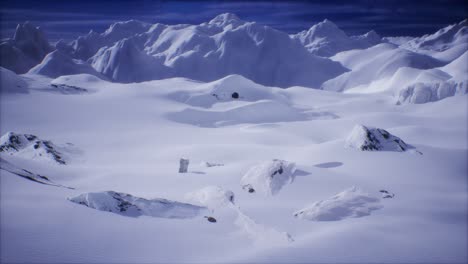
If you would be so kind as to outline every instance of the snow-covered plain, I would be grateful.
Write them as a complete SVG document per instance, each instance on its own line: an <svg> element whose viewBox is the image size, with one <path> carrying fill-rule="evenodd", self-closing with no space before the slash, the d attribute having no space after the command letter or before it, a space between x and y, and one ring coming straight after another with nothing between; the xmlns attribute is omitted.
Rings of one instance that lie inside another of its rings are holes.
<svg viewBox="0 0 468 264"><path fill-rule="evenodd" d="M344 51L331 58L350 70L336 82L346 88L322 90L298 86L283 88L265 86L240 75L232 74L204 82L179 77L135 83L118 83L108 77L97 78L103 72L61 76L55 79L55 74L40 75L35 70L21 76L2 69L2 84L0 121L1 143L9 143L9 135L33 135L56 144L71 143L75 149L64 164L37 157L34 145L27 145L24 151L1 151L0 256L2 262L45 262L49 263L82 262L234 263L387 262L467 262L468 202L467 182L468 160L468 104L466 91L455 95L417 103L396 104L397 92L413 84L411 77L380 89L372 88L376 81L392 80L404 66L422 72L436 68L443 81L465 82L467 74L462 61L443 62L432 55L442 50L416 53L416 44L410 49L387 43L361 50ZM383 147L370 152L348 146L350 142L361 142L366 133L352 133L357 124L381 133L376 139L400 139L417 151L394 151L387 141ZM103 37L102 44L113 47L133 29L137 35L159 27L133 23L117 38ZM209 23L225 28L222 35L243 26L237 20L227 15ZM382 54L396 59L378 69L366 65L379 65L366 55L378 49L383 49ZM268 195L244 190L246 180L265 189ZM179 160L183 157L190 160L187 173L178 173ZM344 79L353 75L360 87L353 87ZM425 78L422 83L438 83L439 79ZM77 59L63 60L73 69ZM116 29L128 24L112 25ZM364 71L365 66L376 71ZM46 180L53 184L38 184Z"/></svg>

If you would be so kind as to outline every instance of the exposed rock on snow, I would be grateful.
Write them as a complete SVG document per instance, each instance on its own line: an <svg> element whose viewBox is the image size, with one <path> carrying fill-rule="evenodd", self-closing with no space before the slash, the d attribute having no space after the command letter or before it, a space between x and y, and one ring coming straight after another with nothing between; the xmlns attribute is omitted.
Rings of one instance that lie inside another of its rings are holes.
<svg viewBox="0 0 468 264"><path fill-rule="evenodd" d="M402 140L383 129L363 126L364 125L356 125L353 129L351 133L346 140L345 146L351 148L358 149L364 151L395 151L400 152L405 151L413 147L409 146Z"/></svg>
<svg viewBox="0 0 468 264"><path fill-rule="evenodd" d="M464 95L468 94L468 79L463 82L457 82L453 81L432 83L418 83L411 85L400 91L398 99L397 104L402 104L406 103L419 104L436 101L452 96L460 95Z"/></svg>
<svg viewBox="0 0 468 264"><path fill-rule="evenodd" d="M24 24L19 24L17 27L13 38L4 40L0 44L0 66L6 68L19 74L25 73L31 68L42 60L46 54L53 50L40 28L36 27L29 22L25 22Z"/></svg>
<svg viewBox="0 0 468 264"><path fill-rule="evenodd" d="M279 192L282 187L287 184L292 183L294 179L294 175L296 168L294 163L282 160L273 159L275 160L263 162L249 169L247 173L242 177L241 181L241 185L243 189L251 193L255 192L259 192L268 195L274 195Z"/></svg>
<svg viewBox="0 0 468 264"><path fill-rule="evenodd" d="M379 209L383 207L380 203L380 199L372 196L358 188L352 187L328 199L316 202L309 206L294 213L294 216L298 218L313 221L336 221L348 218L356 218L370 215L372 211Z"/></svg>
<svg viewBox="0 0 468 264"><path fill-rule="evenodd" d="M128 194L111 191L105 192L85 193L73 198L68 199L71 201L97 210L110 212L132 217L136 217L144 215L153 217L166 218L177 218L181 219L186 218L192 218L197 216L201 213L206 210L206 208L190 204L177 202L164 199L149 199L151 200L133 196Z"/></svg>
<svg viewBox="0 0 468 264"><path fill-rule="evenodd" d="M202 165L209 168L211 167L215 167L224 166L224 164L219 163L209 162L205 161L207 162L202 162Z"/></svg>
<svg viewBox="0 0 468 264"><path fill-rule="evenodd" d="M28 170L20 168L17 166L11 163L0 157L0 169L2 169L6 171L26 179L42 184L73 189L73 188L63 186L55 183L51 181L48 177L35 173L32 172Z"/></svg>
<svg viewBox="0 0 468 264"><path fill-rule="evenodd" d="M348 50L368 48L381 42L380 36L374 31L369 32L363 35L359 36L348 37L345 32L338 28L334 23L326 19L325 20L313 26L308 30L306 30L291 36L292 38L300 41L312 54L325 57L329 57L334 55L339 52Z"/></svg>
<svg viewBox="0 0 468 264"><path fill-rule="evenodd" d="M187 173L189 164L189 159L181 158L179 164L180 162L179 167L179 173Z"/></svg>
<svg viewBox="0 0 468 264"><path fill-rule="evenodd" d="M386 190L383 190L383 189L379 191L381 194L383 199L394 198L395 196L395 194L390 192Z"/></svg>
<svg viewBox="0 0 468 264"><path fill-rule="evenodd" d="M56 51L50 53L43 59L41 63L32 68L28 73L32 74L36 74L43 75L48 77L55 78L65 75L84 74L88 74L97 76L102 79L105 78L87 63L83 61L73 59L60 51L56 50Z"/></svg>
<svg viewBox="0 0 468 264"><path fill-rule="evenodd" d="M63 165L69 163L70 154L78 152L77 150L70 142L62 146L58 146L51 142L51 141L39 139L37 136L29 134L19 134L11 132L8 132L0 138L0 153L15 155L25 158L34 159L39 159L52 161Z"/></svg>
<svg viewBox="0 0 468 264"><path fill-rule="evenodd" d="M232 191L226 190L218 186L209 186L199 190L186 194L185 199L191 203L206 207L212 210L230 205L234 203L234 194Z"/></svg>
<svg viewBox="0 0 468 264"><path fill-rule="evenodd" d="M22 78L12 71L9 70L2 67L0 67L0 92L3 93L28 93L28 86L26 82Z"/></svg>

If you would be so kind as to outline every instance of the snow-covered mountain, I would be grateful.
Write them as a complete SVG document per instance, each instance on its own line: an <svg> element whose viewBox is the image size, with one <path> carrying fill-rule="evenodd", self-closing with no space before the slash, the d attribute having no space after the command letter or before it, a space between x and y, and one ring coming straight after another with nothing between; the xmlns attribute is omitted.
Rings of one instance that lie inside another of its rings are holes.
<svg viewBox="0 0 468 264"><path fill-rule="evenodd" d="M43 75L48 77L55 78L65 75L83 74L87 74L94 75L101 78L105 78L86 62L77 59L73 59L59 50L55 50L47 55L42 61L42 62L34 67L27 72L31 74L36 74Z"/></svg>
<svg viewBox="0 0 468 264"><path fill-rule="evenodd" d="M90 60L94 68L108 77L120 82L134 82L166 78L175 76L204 81L213 81L231 74L238 74L264 85L284 87L298 85L310 87L319 87L321 83L346 71L341 65L324 58L317 57L309 53L298 42L291 39L287 34L269 27L252 22L246 22L241 20L233 14L223 14L216 17L209 22L198 25L178 25L170 26L157 24L152 26L147 32L120 40L113 45L101 48ZM110 27L106 34L110 34L114 27Z"/></svg>
<svg viewBox="0 0 468 264"><path fill-rule="evenodd" d="M41 29L28 22L18 25L13 38L3 40L0 44L0 66L13 71L19 74L24 73L37 64L43 59L46 54L53 50Z"/></svg>
<svg viewBox="0 0 468 264"><path fill-rule="evenodd" d="M349 36L335 24L326 18L325 20L313 26L308 30L303 31L293 35L291 37L300 41L312 54L325 57L329 57L334 55L338 52L355 49L364 49L375 45L381 42L381 38L375 31L371 31L365 34L358 36Z"/></svg>

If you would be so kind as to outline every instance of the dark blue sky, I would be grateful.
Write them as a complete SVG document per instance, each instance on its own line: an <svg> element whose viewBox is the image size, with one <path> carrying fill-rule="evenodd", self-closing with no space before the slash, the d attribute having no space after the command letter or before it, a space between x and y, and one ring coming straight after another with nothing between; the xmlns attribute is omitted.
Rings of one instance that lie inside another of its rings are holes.
<svg viewBox="0 0 468 264"><path fill-rule="evenodd" d="M391 0L357 0L287 1L171 1L137 0L132 1L116 0L91 0L1 0L1 38L12 36L17 23L28 20L42 27L52 41L60 38L71 39L79 35L87 33L91 29L98 32L104 31L112 22L133 19L154 23L158 22L170 24L187 23L196 24L210 20L219 13L230 12L237 14L241 19L249 21L256 21L290 33L294 33L308 28L314 24L327 18L334 22L348 34L361 34L373 29L383 36L420 35L433 32L449 24L456 23L468 17L467 0L437 0L415 1Z"/></svg>

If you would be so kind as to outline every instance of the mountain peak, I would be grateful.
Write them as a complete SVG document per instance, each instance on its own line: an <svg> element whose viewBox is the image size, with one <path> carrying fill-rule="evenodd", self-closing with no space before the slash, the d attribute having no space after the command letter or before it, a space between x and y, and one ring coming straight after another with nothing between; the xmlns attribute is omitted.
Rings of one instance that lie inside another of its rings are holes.
<svg viewBox="0 0 468 264"><path fill-rule="evenodd" d="M242 22L242 20L236 15L232 13L224 13L217 16L210 21L209 24L216 24L221 26L225 26L231 24L237 24Z"/></svg>

